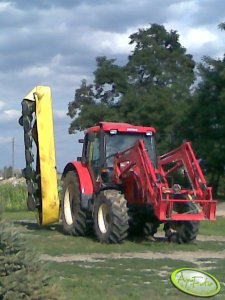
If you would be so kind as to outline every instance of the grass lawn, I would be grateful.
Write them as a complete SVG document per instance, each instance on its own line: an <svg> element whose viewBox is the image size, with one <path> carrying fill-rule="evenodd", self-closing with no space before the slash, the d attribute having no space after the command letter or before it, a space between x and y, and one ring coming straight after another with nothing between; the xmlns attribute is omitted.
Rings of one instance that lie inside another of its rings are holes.
<svg viewBox="0 0 225 300"><path fill-rule="evenodd" d="M130 259L125 259L111 260L109 259L104 261L88 262L49 263L49 267L59 279L60 284L65 292L66 299L110 299L114 300L119 299L123 300L134 299L163 299L166 297L167 300L196 299L196 297L192 297L181 292L174 287L170 280L170 275L174 270L185 267L196 267L196 265L190 262L166 259L156 260ZM225 264L225 260L220 260L217 264L218 268L206 269L221 282L224 282L225 271L221 268L221 264ZM225 299L224 285L223 283L221 293L212 299Z"/></svg>

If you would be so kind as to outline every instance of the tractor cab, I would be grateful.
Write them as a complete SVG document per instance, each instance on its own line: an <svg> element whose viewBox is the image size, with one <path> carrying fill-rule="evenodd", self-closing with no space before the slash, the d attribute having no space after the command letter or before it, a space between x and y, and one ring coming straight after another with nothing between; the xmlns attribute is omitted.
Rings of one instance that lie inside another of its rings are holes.
<svg viewBox="0 0 225 300"><path fill-rule="evenodd" d="M127 150L134 146L135 143L139 140L143 140L149 157L154 167L156 167L157 161L155 146L155 140L154 136L155 132L155 129L151 127L146 127L136 126L125 123L116 123L100 122L98 126L91 127L86 132L84 140L79 140L84 144L83 149L81 161L87 166L94 182L100 175L104 183L112 181L112 176L114 165L114 158L117 154Z"/></svg>

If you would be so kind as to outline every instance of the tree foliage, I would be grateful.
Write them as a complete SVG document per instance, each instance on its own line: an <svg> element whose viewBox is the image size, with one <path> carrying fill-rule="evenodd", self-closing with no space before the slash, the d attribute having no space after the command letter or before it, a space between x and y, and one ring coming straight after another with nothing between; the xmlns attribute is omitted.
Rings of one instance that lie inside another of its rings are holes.
<svg viewBox="0 0 225 300"><path fill-rule="evenodd" d="M82 130L88 127L92 126L102 120L107 121L119 121L120 119L118 112L118 99L120 95L116 92L115 88L115 84L122 85L123 78L120 71L120 67L114 64L114 59L109 60L105 57L98 57L96 60L97 64L97 68L95 72L95 76L98 82L92 84L88 84L86 80L82 80L81 85L75 92L75 96L74 101L70 102L68 106L68 115L72 120L69 129L69 133L74 133L78 130Z"/></svg>
<svg viewBox="0 0 225 300"><path fill-rule="evenodd" d="M201 80L196 89L190 110L186 117L186 135L192 140L199 155L203 158L208 161L208 171L211 175L210 181L214 188L214 193L217 193L220 178L224 173L225 151L225 84L224 86L225 78L225 58L221 59L213 59L209 57L205 57L198 67L199 73Z"/></svg>
<svg viewBox="0 0 225 300"><path fill-rule="evenodd" d="M116 65L115 59L107 59L105 56L96 58L97 68L94 74L94 84L88 85L86 81L82 81L80 88L76 89L74 101L70 102L68 108L68 114L72 119L69 132L74 133L78 130L84 129L101 121L123 121L136 124L152 126L156 127L162 136L174 136L174 127L180 114L183 114L187 107L190 94L190 87L194 81L194 68L195 64L191 55L186 54L186 49L179 43L179 36L177 32L172 30L168 32L162 25L152 24L149 28L141 29L130 36L130 44L134 45L134 50L128 58L127 64L123 66Z"/></svg>

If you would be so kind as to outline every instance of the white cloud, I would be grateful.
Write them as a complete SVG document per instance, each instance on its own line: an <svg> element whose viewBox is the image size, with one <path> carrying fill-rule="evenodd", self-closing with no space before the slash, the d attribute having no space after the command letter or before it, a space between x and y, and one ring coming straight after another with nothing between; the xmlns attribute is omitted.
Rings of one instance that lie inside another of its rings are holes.
<svg viewBox="0 0 225 300"><path fill-rule="evenodd" d="M167 30L176 30L178 31L180 43L187 49L187 53L193 54L195 61L199 61L203 56L208 55L215 58L222 57L224 52L224 47L225 37L224 32L218 31L216 25L215 27L211 26L191 26L187 23L182 23L182 21L176 20L169 22L163 24Z"/></svg>
<svg viewBox="0 0 225 300"><path fill-rule="evenodd" d="M103 31L96 31L91 33L88 39L87 40L86 35L83 36L81 40L85 47L86 46L92 49L92 51L99 53L116 54L127 54L133 49L133 45L129 45L129 36L135 31L129 30L124 33L109 32Z"/></svg>
<svg viewBox="0 0 225 300"><path fill-rule="evenodd" d="M199 10L199 6L197 2L198 1L193 0L191 1L181 1L177 3L171 4L168 8L168 13L172 14L174 18L175 17L182 17L186 18L187 16L191 15Z"/></svg>
<svg viewBox="0 0 225 300"><path fill-rule="evenodd" d="M27 68L26 68L19 74L22 76L33 76L48 77L50 75L50 71L51 72L49 67L47 66L32 66Z"/></svg>
<svg viewBox="0 0 225 300"><path fill-rule="evenodd" d="M5 106L5 102L1 101L0 102L0 110L3 110L1 109Z"/></svg>
<svg viewBox="0 0 225 300"><path fill-rule="evenodd" d="M17 119L21 116L21 112L18 110L12 109L8 109L10 110L5 110L0 113L0 121L10 121L19 120Z"/></svg>
<svg viewBox="0 0 225 300"><path fill-rule="evenodd" d="M9 8L11 5L11 3L9 2L1 2L0 5L0 12L4 12L9 10Z"/></svg>
<svg viewBox="0 0 225 300"><path fill-rule="evenodd" d="M66 115L67 111L65 110L54 110L54 112L53 113L55 118L58 119L64 119L69 117Z"/></svg>
<svg viewBox="0 0 225 300"><path fill-rule="evenodd" d="M180 37L181 42L185 47L194 49L199 48L200 48L206 44L208 43L212 43L218 40L218 36L216 36L214 32L211 31L206 28L190 28L182 35Z"/></svg>
<svg viewBox="0 0 225 300"><path fill-rule="evenodd" d="M4 144L8 143L12 141L12 137L10 137L0 136L0 144Z"/></svg>

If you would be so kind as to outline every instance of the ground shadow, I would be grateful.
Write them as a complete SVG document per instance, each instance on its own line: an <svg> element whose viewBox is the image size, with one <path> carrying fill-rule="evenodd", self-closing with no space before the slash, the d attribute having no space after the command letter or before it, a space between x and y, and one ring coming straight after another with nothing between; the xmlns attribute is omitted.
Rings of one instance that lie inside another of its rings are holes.
<svg viewBox="0 0 225 300"><path fill-rule="evenodd" d="M52 231L63 232L62 227L62 225L58 223L56 224L54 224L43 226L40 225L34 221L14 221L13 224L15 225L19 225L24 227L28 230L33 231L41 231L45 230Z"/></svg>
<svg viewBox="0 0 225 300"><path fill-rule="evenodd" d="M33 221L15 221L12 223L16 226L21 226L25 228L26 230L31 231L37 231L35 232L42 231L54 231L58 232L62 234L65 234L64 230L63 232L63 227L61 223L59 223L43 226L39 225L37 222ZM130 233L127 238L128 241L135 243L145 243L149 244L154 243L168 243L168 239L164 237L160 236L157 236L157 234L153 237L135 233ZM94 230L89 228L89 230L86 236L88 238L95 242L99 242L98 241L94 233Z"/></svg>

